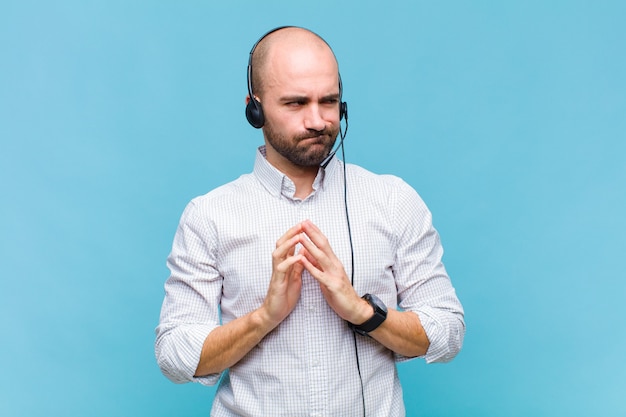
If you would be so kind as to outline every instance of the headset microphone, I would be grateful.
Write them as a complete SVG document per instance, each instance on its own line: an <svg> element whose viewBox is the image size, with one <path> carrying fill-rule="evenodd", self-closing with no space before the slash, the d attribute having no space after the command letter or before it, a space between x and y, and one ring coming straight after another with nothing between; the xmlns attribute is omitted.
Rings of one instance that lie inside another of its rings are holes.
<svg viewBox="0 0 626 417"><path fill-rule="evenodd" d="M342 117L345 121L345 128L342 132L341 125L339 131L340 137L340 141L338 145L320 164L321 167L325 169L340 147L343 149L343 144L348 128L348 108L346 102L340 102L340 124Z"/></svg>

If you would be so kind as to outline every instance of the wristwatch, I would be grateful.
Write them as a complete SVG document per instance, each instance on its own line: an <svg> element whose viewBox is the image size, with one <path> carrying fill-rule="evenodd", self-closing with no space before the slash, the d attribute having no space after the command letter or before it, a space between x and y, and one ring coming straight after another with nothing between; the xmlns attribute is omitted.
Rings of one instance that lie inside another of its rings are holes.
<svg viewBox="0 0 626 417"><path fill-rule="evenodd" d="M372 307L374 311L374 315L369 319L360 325L356 325L352 323L348 323L349 327L355 332L364 336L369 336L368 333L374 330L384 322L387 316L387 308L383 302L377 297L371 294L365 294L362 298L368 302Z"/></svg>

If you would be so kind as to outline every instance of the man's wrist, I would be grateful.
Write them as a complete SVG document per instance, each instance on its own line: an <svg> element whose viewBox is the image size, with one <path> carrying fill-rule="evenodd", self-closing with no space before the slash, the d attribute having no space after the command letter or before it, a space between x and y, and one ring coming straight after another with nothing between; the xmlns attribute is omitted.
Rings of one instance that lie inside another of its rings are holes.
<svg viewBox="0 0 626 417"><path fill-rule="evenodd" d="M359 305L357 319L350 321L353 325L361 325L369 320L373 317L375 312L373 306L363 298L359 298Z"/></svg>
<svg viewBox="0 0 626 417"><path fill-rule="evenodd" d="M250 318L253 325L256 329L260 331L264 335L268 333L280 324L280 322L275 322L275 320L272 320L271 316L263 304L261 307L251 312Z"/></svg>
<svg viewBox="0 0 626 417"><path fill-rule="evenodd" d="M361 323L357 324L349 321L349 326L352 330L361 335L368 336L368 333L379 327L385 320L387 316L387 307L379 298L371 294L366 294L361 298L367 302L370 307L373 310L373 314L367 319Z"/></svg>

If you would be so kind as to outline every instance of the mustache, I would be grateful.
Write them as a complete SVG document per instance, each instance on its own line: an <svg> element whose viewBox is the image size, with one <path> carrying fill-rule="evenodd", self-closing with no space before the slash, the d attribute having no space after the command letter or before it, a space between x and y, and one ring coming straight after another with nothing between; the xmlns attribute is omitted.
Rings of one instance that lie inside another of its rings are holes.
<svg viewBox="0 0 626 417"><path fill-rule="evenodd" d="M303 133L295 137L297 141L305 140L306 139L317 138L321 136L327 136L331 137L333 134L333 129L325 128L324 129L317 131L319 130L314 130Z"/></svg>

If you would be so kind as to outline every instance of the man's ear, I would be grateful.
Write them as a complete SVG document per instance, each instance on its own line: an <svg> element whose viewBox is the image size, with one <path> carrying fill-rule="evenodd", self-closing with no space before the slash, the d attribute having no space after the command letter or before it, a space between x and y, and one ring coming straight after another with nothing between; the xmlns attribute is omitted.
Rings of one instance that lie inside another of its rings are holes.
<svg viewBox="0 0 626 417"><path fill-rule="evenodd" d="M250 95L248 95L250 94L246 95L245 101L246 105L251 101ZM256 101L260 103L260 100L258 96L255 96L256 100Z"/></svg>

